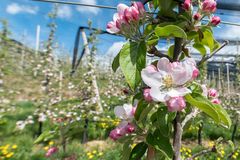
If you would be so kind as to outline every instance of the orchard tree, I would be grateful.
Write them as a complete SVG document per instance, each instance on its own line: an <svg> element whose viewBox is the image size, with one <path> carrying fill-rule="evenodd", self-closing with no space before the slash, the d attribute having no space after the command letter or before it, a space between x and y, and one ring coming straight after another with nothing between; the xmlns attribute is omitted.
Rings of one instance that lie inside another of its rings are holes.
<svg viewBox="0 0 240 160"><path fill-rule="evenodd" d="M160 159L168 159L181 160L182 132L187 122L201 112L214 120L216 124L229 128L231 125L231 121L227 113L222 107L219 100L208 95L208 90L197 78L200 72L201 66L228 43L219 44L214 38L212 28L217 26L221 21L219 17L212 15L216 10L217 4L215 0L187 0L183 1L177 0L148 0L149 6L158 13L154 14L146 11L142 2L133 2L130 7L123 4L119 4L111 22L107 23L107 31L114 34L120 34L126 37L127 41L113 61L112 67L115 72L119 67L124 75L129 87L133 92L132 99L132 104L126 104L115 108L114 112L122 121L117 128L111 131L110 136L113 140L118 140L124 143L123 152L123 159L140 159L145 156L147 160ZM168 53L163 53L156 47L161 39L169 39L174 42L168 49ZM193 58L192 59L188 47L192 46L201 53L202 58L197 64ZM146 64L147 55L154 55L160 59L149 64ZM202 154L198 154L188 159L192 159ZM132 150L131 144L136 144ZM213 147L212 152L217 150Z"/></svg>

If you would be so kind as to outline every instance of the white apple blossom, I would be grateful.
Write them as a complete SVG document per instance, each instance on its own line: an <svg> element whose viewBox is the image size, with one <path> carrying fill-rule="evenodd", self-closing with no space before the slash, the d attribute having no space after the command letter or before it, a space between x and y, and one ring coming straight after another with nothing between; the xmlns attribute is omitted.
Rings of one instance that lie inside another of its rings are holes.
<svg viewBox="0 0 240 160"><path fill-rule="evenodd" d="M192 92L184 85L189 82L193 79L193 72L196 68L196 64L194 60L191 58L186 58L184 61L180 62L175 62L171 63L167 58L162 58L158 61L157 65L157 69L155 66L151 65L142 70L141 75L142 78L145 84L151 88L150 90L150 94L152 97L154 101L166 102L167 101L172 97L176 97L183 96Z"/></svg>
<svg viewBox="0 0 240 160"><path fill-rule="evenodd" d="M116 116L122 120L128 121L132 121L133 117L134 119L135 108L136 107L134 107L130 104L125 104L122 106L118 106L114 108L114 112Z"/></svg>

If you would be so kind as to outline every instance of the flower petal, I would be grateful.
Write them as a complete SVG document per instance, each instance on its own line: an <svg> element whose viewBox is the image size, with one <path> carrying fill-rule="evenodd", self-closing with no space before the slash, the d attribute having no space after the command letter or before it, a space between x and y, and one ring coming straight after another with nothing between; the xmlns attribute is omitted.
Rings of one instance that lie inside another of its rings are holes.
<svg viewBox="0 0 240 160"><path fill-rule="evenodd" d="M141 75L142 79L144 82L144 83L150 87L155 87L153 86L157 87L155 86L159 87L163 85L162 82L163 78L163 74L162 72L158 72L153 70L152 66L149 66L147 67L141 71Z"/></svg>
<svg viewBox="0 0 240 160"><path fill-rule="evenodd" d="M169 60L170 59L168 59L164 57L162 58L158 61L157 66L158 69L166 72L170 72L172 68L172 66Z"/></svg>
<svg viewBox="0 0 240 160"><path fill-rule="evenodd" d="M121 119L126 119L126 114L125 110L122 106L118 106L114 108L114 112L117 117Z"/></svg>
<svg viewBox="0 0 240 160"><path fill-rule="evenodd" d="M152 98L154 101L165 102L167 101L167 96L166 92L160 91L160 88L156 87L152 87L150 90L150 94L152 97Z"/></svg>
<svg viewBox="0 0 240 160"><path fill-rule="evenodd" d="M167 95L171 97L185 96L187 94L191 93L191 90L187 89L189 88L184 87L181 87L177 88L173 88L167 92Z"/></svg>

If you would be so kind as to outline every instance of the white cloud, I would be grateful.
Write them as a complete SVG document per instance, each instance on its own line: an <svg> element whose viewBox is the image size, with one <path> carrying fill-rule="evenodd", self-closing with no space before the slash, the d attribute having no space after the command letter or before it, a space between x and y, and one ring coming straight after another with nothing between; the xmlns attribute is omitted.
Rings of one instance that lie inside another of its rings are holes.
<svg viewBox="0 0 240 160"><path fill-rule="evenodd" d="M69 6L63 5L65 6L60 6L58 9L58 10L57 14L59 18L68 19L72 17L72 8L71 10L70 6Z"/></svg>
<svg viewBox="0 0 240 160"><path fill-rule="evenodd" d="M36 14L38 11L38 7L31 6L27 5L21 5L17 3L12 3L8 5L6 9L6 12L10 14L26 13L32 14Z"/></svg>
<svg viewBox="0 0 240 160"><path fill-rule="evenodd" d="M97 15L100 10L99 8L93 7L79 6L76 8L78 12L85 13L91 13ZM79 2L85 4L89 4L96 5L97 4L97 0L86 0L88 1L84 0L79 0Z"/></svg>
<svg viewBox="0 0 240 160"><path fill-rule="evenodd" d="M114 57L118 54L125 42L120 41L118 42L113 43L113 45L107 50L106 55L113 57Z"/></svg>

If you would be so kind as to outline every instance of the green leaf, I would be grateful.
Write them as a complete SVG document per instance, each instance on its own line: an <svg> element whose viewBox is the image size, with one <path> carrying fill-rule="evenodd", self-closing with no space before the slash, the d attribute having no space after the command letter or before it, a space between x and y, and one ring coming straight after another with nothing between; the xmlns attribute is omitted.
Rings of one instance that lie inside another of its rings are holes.
<svg viewBox="0 0 240 160"><path fill-rule="evenodd" d="M144 120L147 116L150 111L151 111L154 106L155 105L149 105L145 108L144 109L141 114L139 118L139 120L140 122Z"/></svg>
<svg viewBox="0 0 240 160"><path fill-rule="evenodd" d="M205 56L207 52L206 48L204 47L205 46L200 43L195 43L194 42L193 47L198 50L201 54L203 56Z"/></svg>
<svg viewBox="0 0 240 160"><path fill-rule="evenodd" d="M129 159L130 160L139 160L145 153L148 147L148 145L146 143L142 142L140 143L138 143L133 149L131 153L131 155Z"/></svg>
<svg viewBox="0 0 240 160"><path fill-rule="evenodd" d="M115 73L118 68L120 64L119 63L119 57L120 53L118 53L116 57L114 59L112 63L112 68Z"/></svg>
<svg viewBox="0 0 240 160"><path fill-rule="evenodd" d="M230 117L226 111L227 110L223 110L225 109L221 107L223 106L217 104L213 104L213 105L218 113L219 116L222 123L223 124L228 128L230 128L232 124L231 118Z"/></svg>
<svg viewBox="0 0 240 160"><path fill-rule="evenodd" d="M127 82L132 90L134 91L140 82L141 80L140 71L145 67L146 63L146 46L145 42L139 42L141 43L133 42L128 42L128 43L124 45L120 52L119 61L120 66L123 73Z"/></svg>
<svg viewBox="0 0 240 160"><path fill-rule="evenodd" d="M171 144L170 141L169 137L164 136L162 133L164 130L161 130L161 132L158 128L153 134L151 133L148 134L146 138L147 143L152 146L157 150L164 154L166 158L171 159L173 156L173 149Z"/></svg>
<svg viewBox="0 0 240 160"><path fill-rule="evenodd" d="M155 34L159 37L175 37L187 39L187 36L184 30L181 28L175 25L166 25L168 26L160 27L156 27L155 30Z"/></svg>
<svg viewBox="0 0 240 160"><path fill-rule="evenodd" d="M189 94L185 96L186 101L192 105L192 106L196 107L205 113L213 119L216 123L220 123L220 118L218 113L215 108L211 103L210 101L209 103L209 100L199 94L195 97L194 98Z"/></svg>
<svg viewBox="0 0 240 160"><path fill-rule="evenodd" d="M123 150L121 159L124 160L129 160L131 153L132 149L131 151L131 146L129 145L133 142L130 140L128 140L128 141L124 143L123 148Z"/></svg>
<svg viewBox="0 0 240 160"><path fill-rule="evenodd" d="M57 131L44 131L34 142L34 144L41 143L41 142L45 142L51 139L55 136L56 132Z"/></svg>
<svg viewBox="0 0 240 160"><path fill-rule="evenodd" d="M172 58L173 58L174 50L175 45L171 45L168 50L168 56Z"/></svg>
<svg viewBox="0 0 240 160"><path fill-rule="evenodd" d="M148 104L146 101L142 100L140 100L137 105L136 111L134 115L135 119L138 121L144 109L147 108Z"/></svg>

